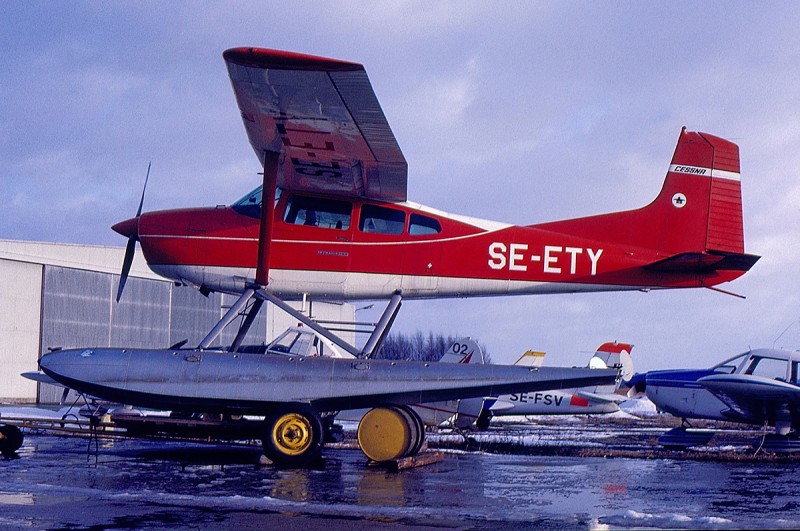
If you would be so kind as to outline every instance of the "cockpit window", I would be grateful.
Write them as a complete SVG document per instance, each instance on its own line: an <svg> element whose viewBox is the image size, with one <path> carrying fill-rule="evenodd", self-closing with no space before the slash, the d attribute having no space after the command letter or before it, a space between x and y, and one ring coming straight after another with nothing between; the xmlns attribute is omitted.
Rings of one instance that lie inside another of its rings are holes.
<svg viewBox="0 0 800 531"><path fill-rule="evenodd" d="M405 223L405 215L403 211L367 204L361 206L361 213L359 225L359 231L371 233L394 234L403 234Z"/></svg>
<svg viewBox="0 0 800 531"><path fill-rule="evenodd" d="M259 186L237 201L231 206L237 213L251 217L260 218L262 201L262 186ZM276 189L275 203L277 203L281 195L281 188Z"/></svg>
<svg viewBox="0 0 800 531"><path fill-rule="evenodd" d="M438 220L418 214L410 214L409 234L413 236L437 234L441 232L441 225Z"/></svg>
<svg viewBox="0 0 800 531"><path fill-rule="evenodd" d="M352 204L345 201L299 196L291 196L288 202L284 218L285 222L292 224L318 227L323 228L345 230L350 228Z"/></svg>
<svg viewBox="0 0 800 531"><path fill-rule="evenodd" d="M787 360L783 359L770 358L766 357L754 356L744 374L749 374L774 379L786 380L787 375L787 369L788 367Z"/></svg>

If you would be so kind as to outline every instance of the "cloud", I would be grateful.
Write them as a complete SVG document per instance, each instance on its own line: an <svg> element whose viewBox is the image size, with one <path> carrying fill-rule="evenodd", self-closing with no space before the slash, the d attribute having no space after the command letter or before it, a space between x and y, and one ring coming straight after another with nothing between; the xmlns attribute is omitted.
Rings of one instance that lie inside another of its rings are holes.
<svg viewBox="0 0 800 531"><path fill-rule="evenodd" d="M703 366L752 346L770 343L800 312L792 284L800 274L795 254L800 247L799 218L800 118L792 111L800 106L800 35L796 30L800 16L790 4L755 5L750 3L590 4L582 2L484 4L480 2L347 2L331 4L289 3L164 4L14 4L1 35L3 79L0 89L0 196L6 199L0 223L0 238L124 244L108 227L136 210L148 161L154 164L145 207L151 209L233 202L258 183L258 163L247 141L221 57L224 48L245 45L270 47L363 62L409 164L411 199L446 211L523 224L644 206L657 195L682 125L728 138L740 144L747 250L765 256L749 274L725 288L748 295L745 301L706 290L412 302L399 313L397 331L428 330L433 322L442 332L474 335L491 349L493 359L508 361L532 346L564 355L569 363L586 364L583 353L612 338L632 342L638 367ZM800 338L795 326L781 338L788 343Z"/></svg>

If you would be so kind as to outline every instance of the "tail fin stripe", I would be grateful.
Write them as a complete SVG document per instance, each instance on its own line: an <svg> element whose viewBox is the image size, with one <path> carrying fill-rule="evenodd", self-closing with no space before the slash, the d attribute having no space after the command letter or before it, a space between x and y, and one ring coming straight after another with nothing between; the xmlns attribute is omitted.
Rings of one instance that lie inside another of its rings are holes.
<svg viewBox="0 0 800 531"><path fill-rule="evenodd" d="M729 180L736 181L741 181L741 176L739 172L728 171L714 168L711 173L712 178L716 178Z"/></svg>

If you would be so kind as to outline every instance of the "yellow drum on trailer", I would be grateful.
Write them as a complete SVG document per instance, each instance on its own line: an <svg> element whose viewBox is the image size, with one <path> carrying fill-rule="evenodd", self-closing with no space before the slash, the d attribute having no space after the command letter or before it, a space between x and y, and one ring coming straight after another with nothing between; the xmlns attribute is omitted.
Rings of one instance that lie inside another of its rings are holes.
<svg viewBox="0 0 800 531"><path fill-rule="evenodd" d="M379 407L366 412L359 424L357 434L359 445L366 456L373 461L379 462L395 460L412 455L420 450L424 436L424 426L418 420L413 412L400 407Z"/></svg>

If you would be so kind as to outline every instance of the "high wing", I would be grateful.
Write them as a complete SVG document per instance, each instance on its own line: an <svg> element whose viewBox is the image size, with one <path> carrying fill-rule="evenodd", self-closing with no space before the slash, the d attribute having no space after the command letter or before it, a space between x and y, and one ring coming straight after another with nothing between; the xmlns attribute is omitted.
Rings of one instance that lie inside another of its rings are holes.
<svg viewBox="0 0 800 531"><path fill-rule="evenodd" d="M364 68L361 64L283 51L247 47L230 49L223 53L250 143L262 163L266 152L280 153L277 186L284 189L335 194L394 202L407 200L407 164L375 95Z"/></svg>
<svg viewBox="0 0 800 531"><path fill-rule="evenodd" d="M731 408L732 417L749 422L760 423L766 420L774 421L777 416L788 415L797 412L800 407L800 386L766 377L754 375L740 374L716 374L700 378L698 382L724 403Z"/></svg>

